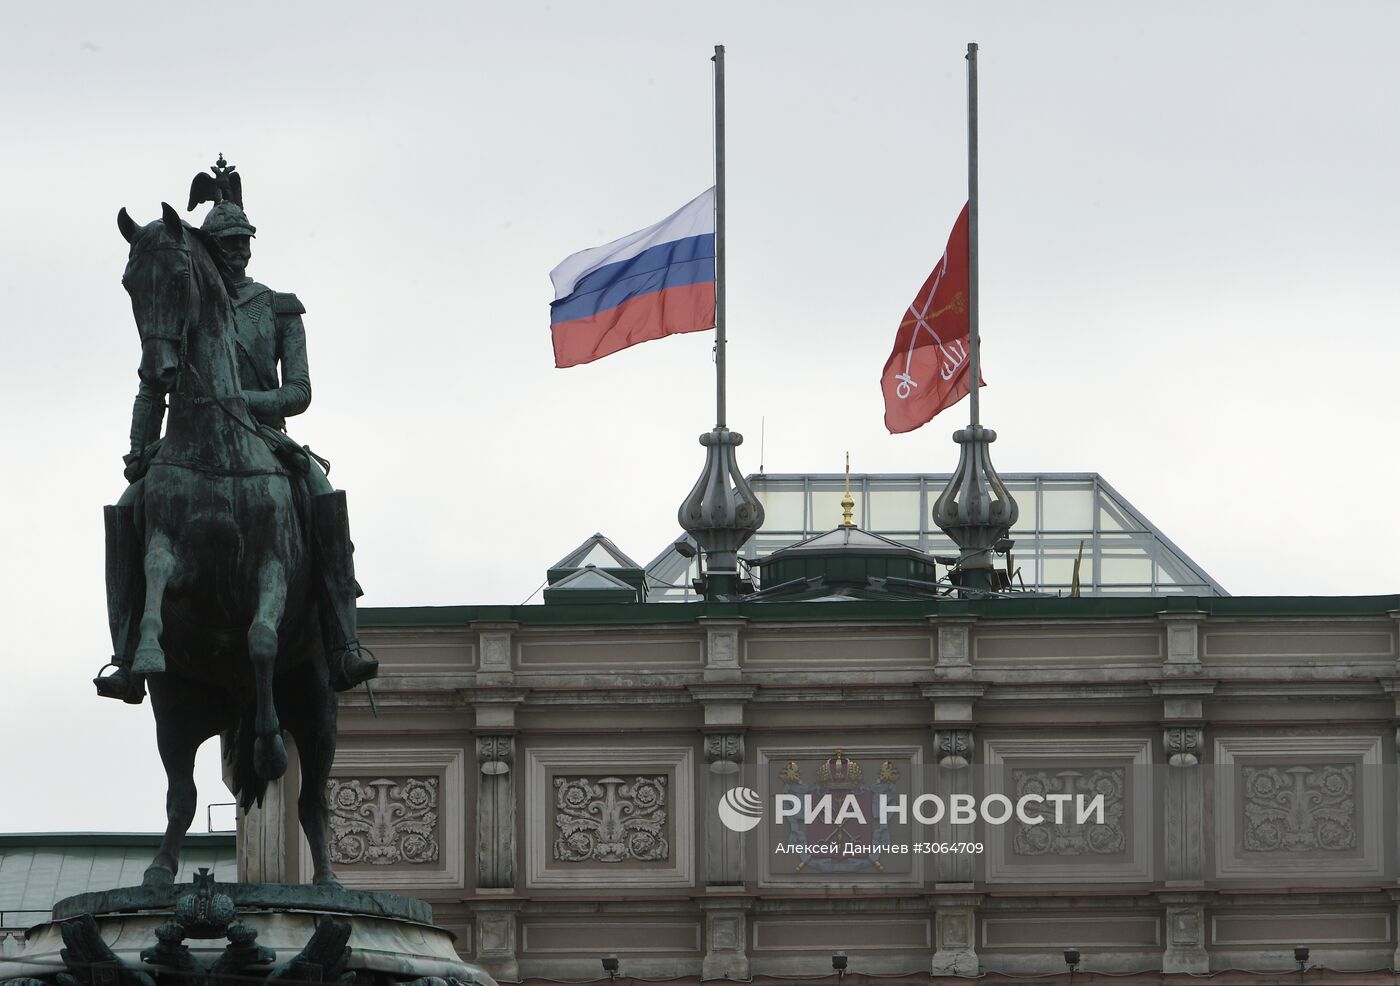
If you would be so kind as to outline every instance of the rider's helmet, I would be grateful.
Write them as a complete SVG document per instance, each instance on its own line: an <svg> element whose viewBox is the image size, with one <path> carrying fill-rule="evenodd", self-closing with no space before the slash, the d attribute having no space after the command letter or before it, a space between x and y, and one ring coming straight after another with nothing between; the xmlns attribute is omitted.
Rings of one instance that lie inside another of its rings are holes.
<svg viewBox="0 0 1400 986"><path fill-rule="evenodd" d="M217 237L232 236L254 236L256 231L249 221L247 216L240 206L230 201L226 200L217 203L212 207L201 225L201 229Z"/></svg>

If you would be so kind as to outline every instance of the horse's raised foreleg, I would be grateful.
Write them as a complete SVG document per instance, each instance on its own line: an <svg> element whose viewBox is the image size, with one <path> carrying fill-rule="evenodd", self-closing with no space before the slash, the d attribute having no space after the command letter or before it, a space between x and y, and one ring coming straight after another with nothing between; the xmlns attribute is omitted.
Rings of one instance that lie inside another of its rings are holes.
<svg viewBox="0 0 1400 986"><path fill-rule="evenodd" d="M140 625L140 638L135 652L132 672L136 674L152 674L166 671L165 656L159 640L164 629L162 612L165 590L175 572L176 561L169 537L164 531L156 530L148 538L144 559L146 585L145 606Z"/></svg>
<svg viewBox="0 0 1400 986"><path fill-rule="evenodd" d="M258 607L247 636L249 657L253 668L257 703L255 719L254 768L258 776L265 780L273 780L284 775L288 761L275 704L273 685L278 651L278 630L285 612L287 588L285 567L280 560L273 558L265 561L260 567L258 577Z"/></svg>

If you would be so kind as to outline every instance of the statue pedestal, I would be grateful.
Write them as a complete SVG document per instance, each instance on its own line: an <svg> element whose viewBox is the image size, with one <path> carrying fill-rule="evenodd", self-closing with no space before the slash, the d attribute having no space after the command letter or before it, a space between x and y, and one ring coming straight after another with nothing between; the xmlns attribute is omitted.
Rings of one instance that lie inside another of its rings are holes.
<svg viewBox="0 0 1400 986"><path fill-rule="evenodd" d="M454 951L452 934L432 925L431 907L421 901L386 893L279 884L211 884L200 894L188 884L157 890L136 886L74 896L57 902L51 922L32 928L18 957L0 960L0 981L25 978L51 980L74 961L112 967L124 981L134 972L152 973L158 983L167 976L182 976L161 960L144 961L141 955L159 945L158 929L180 955L204 972L229 959L230 928L256 932L255 946L276 953L271 959L237 971L239 980L269 974L294 961L314 965L322 959L328 983L348 972L359 973L358 982L391 983L430 978L496 986L494 979L479 967L463 962ZM334 938L315 955L307 947L314 934L332 924L348 932L348 955ZM82 915L90 915L102 942L64 942L64 921L71 937ZM61 953L66 946L70 952L68 964ZM178 941L170 929L180 929Z"/></svg>

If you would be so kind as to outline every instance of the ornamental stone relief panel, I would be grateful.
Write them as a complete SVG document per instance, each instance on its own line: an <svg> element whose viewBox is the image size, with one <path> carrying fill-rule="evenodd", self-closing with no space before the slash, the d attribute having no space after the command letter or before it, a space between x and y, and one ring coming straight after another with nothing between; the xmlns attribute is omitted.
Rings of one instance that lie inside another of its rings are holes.
<svg viewBox="0 0 1400 986"><path fill-rule="evenodd" d="M667 775L657 774L648 776L616 777L576 777L558 776L554 778L556 835L553 847L554 859L565 862L588 863L654 862L669 859L671 847L666 836L667 820Z"/></svg>
<svg viewBox="0 0 1400 986"><path fill-rule="evenodd" d="M1333 880L1342 876L1380 877L1386 874L1384 807L1386 796L1380 737L1315 734L1300 730L1301 735L1216 738L1215 761L1218 766L1211 823L1215 826L1216 872L1221 877Z"/></svg>
<svg viewBox="0 0 1400 986"><path fill-rule="evenodd" d="M536 747L527 745L517 753L524 761L522 806L525 840L524 862L526 887L577 887L589 881L620 888L693 887L696 873L695 760L699 750L688 747Z"/></svg>
<svg viewBox="0 0 1400 986"><path fill-rule="evenodd" d="M440 857L437 839L439 784L438 777L404 778L332 778L327 781L331 858L333 863L383 865L436 863Z"/></svg>
<svg viewBox="0 0 1400 986"><path fill-rule="evenodd" d="M349 888L372 890L401 890L407 879L419 890L463 887L466 879L467 837L474 827L467 822L466 805L475 803L477 771L465 771L466 749L460 745L409 746L401 733L372 738L342 738L325 791L328 809L328 844L338 878ZM308 883L313 875L306 841L294 827L287 835L296 842L292 870Z"/></svg>
<svg viewBox="0 0 1400 986"><path fill-rule="evenodd" d="M1337 852L1354 850L1357 844L1355 784L1356 764L1330 764L1260 767L1248 766L1242 767L1244 828L1243 846L1246 851L1303 853L1312 851Z"/></svg>
<svg viewBox="0 0 1400 986"><path fill-rule="evenodd" d="M1156 809L1151 771L1153 739L1134 737L1065 737L1059 738L991 738L984 742L987 790L1006 796L1012 804L1024 805L1025 819L1014 814L1004 825L984 825L987 882L1133 882L1153 879Z"/></svg>
<svg viewBox="0 0 1400 986"><path fill-rule="evenodd" d="M1079 824L1072 813L1062 814L1060 823L1056 821L1056 813L1045 801L1025 813L1041 820L1035 824L1017 821L1013 837L1014 852L1021 856L1074 856L1086 854L1113 855L1121 853L1127 848L1128 840L1124 827L1126 779L1127 769L1119 767L1081 770L1012 770L1016 801L1028 796L1047 798L1060 794L1087 801L1103 797L1102 822L1095 821Z"/></svg>

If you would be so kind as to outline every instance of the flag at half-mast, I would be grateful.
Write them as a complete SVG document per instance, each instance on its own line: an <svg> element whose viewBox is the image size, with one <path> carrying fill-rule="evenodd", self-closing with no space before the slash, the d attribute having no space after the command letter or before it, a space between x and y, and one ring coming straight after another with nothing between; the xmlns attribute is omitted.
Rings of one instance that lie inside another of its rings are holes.
<svg viewBox="0 0 1400 986"><path fill-rule="evenodd" d="M922 426L943 410L951 407L969 393L969 269L968 208L966 204L955 222L944 253L901 320L892 352L884 367L881 381L885 410L885 425L891 433L909 432Z"/></svg>
<svg viewBox="0 0 1400 986"><path fill-rule="evenodd" d="M715 327L715 188L711 188L662 221L609 243L570 255L550 273L556 294L551 306L551 330L557 368L587 363L636 344L674 334L706 330Z"/></svg>

